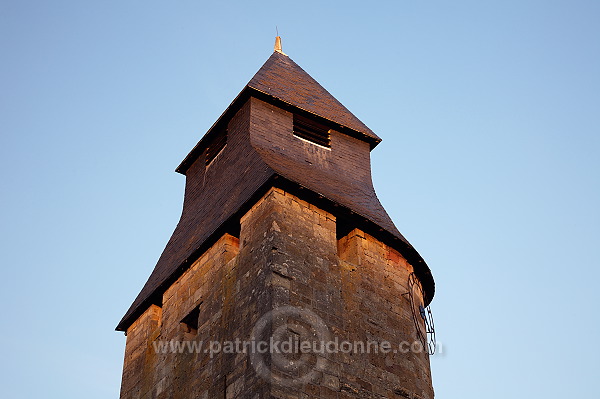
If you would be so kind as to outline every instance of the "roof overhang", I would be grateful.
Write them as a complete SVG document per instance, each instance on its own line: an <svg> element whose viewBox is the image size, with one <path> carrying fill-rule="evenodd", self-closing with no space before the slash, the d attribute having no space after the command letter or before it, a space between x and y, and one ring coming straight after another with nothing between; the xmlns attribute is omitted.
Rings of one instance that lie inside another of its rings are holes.
<svg viewBox="0 0 600 399"><path fill-rule="evenodd" d="M117 325L116 330L125 332L130 325L151 305L162 306L162 296L167 289L208 249L224 234L239 226L239 220L272 187L280 188L316 206L333 214L338 220L344 220L353 226L367 233L400 253L413 268L415 274L423 286L424 300L425 306L429 305L435 295L435 283L430 269L424 260L414 247L404 239L380 227L377 223L345 206L334 201L317 192L310 189L279 174L275 174L264 183L239 210L217 228L177 269L131 312L126 315Z"/></svg>

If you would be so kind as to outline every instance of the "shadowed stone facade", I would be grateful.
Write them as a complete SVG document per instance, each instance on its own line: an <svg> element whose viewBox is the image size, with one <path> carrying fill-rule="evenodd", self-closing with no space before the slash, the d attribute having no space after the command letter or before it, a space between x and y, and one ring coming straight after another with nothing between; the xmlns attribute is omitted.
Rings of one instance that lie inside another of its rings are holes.
<svg viewBox="0 0 600 399"><path fill-rule="evenodd" d="M276 307L287 305L310 309L324 321L334 338L351 341L388 341L396 348L400 342L417 340L409 302L406 297L408 276L412 268L397 251L356 228L338 240L336 236L336 217L281 189L273 188L241 218L240 239L225 234L204 254L165 292L162 307L152 306L127 329L127 341L121 398L300 398L433 398L428 355L424 353L334 353L329 356L325 367L314 379L301 386L280 386L257 376L247 354L219 354L212 357L205 353L156 353L154 342L193 340L207 342L215 340L222 342L248 338L254 325L263 314ZM195 308L199 308L197 332L190 333L181 321Z"/></svg>

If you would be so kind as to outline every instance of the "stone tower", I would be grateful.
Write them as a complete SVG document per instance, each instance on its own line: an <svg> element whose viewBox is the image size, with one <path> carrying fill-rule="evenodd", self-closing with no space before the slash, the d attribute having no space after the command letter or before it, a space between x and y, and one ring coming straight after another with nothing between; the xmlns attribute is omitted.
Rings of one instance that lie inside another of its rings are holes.
<svg viewBox="0 0 600 399"><path fill-rule="evenodd" d="M121 391L121 399L178 398L288 398L433 398L428 352L413 349L420 338L418 320L413 316L415 300L426 307L434 295L434 282L427 264L396 228L378 200L371 182L370 151L382 140L284 53L281 44L177 168L186 178L185 197L181 219L148 280L116 328L127 336Z"/></svg>

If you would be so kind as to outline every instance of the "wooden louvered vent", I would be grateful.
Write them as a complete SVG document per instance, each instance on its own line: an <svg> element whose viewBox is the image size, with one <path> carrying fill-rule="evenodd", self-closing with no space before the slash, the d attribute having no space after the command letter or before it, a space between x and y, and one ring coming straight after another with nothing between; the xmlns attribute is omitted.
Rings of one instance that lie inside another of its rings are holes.
<svg viewBox="0 0 600 399"><path fill-rule="evenodd" d="M294 115L294 125L293 130L296 137L306 140L310 142L327 148L331 147L330 133L328 128L314 121L304 117L296 115Z"/></svg>

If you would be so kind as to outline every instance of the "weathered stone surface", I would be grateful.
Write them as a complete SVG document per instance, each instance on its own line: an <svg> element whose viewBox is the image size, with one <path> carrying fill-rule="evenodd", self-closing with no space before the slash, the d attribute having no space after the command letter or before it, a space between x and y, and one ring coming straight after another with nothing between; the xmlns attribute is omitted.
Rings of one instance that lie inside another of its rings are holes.
<svg viewBox="0 0 600 399"><path fill-rule="evenodd" d="M165 291L161 307L153 305L128 328L121 399L172 398L403 398L433 398L428 355L424 353L336 353L328 355L324 367L304 384L285 386L259 376L245 353L220 353L212 356L208 353L156 353L154 345L172 340L198 342L248 340L257 321L275 307L288 306L310 310L324 322L333 337L351 342L389 341L393 349L402 342L417 339L409 301L404 294L408 291L407 282L413 267L397 252L357 228L338 240L335 216L279 188L272 188L242 217L239 239L226 233ZM311 362L302 369L284 371L269 361L264 367L281 378L298 378L311 370ZM290 320L276 319L269 327L272 334L282 322L297 334L310 327L306 321L297 321L290 327ZM311 360L314 364L319 357L312 354ZM188 315L196 315L191 322Z"/></svg>

